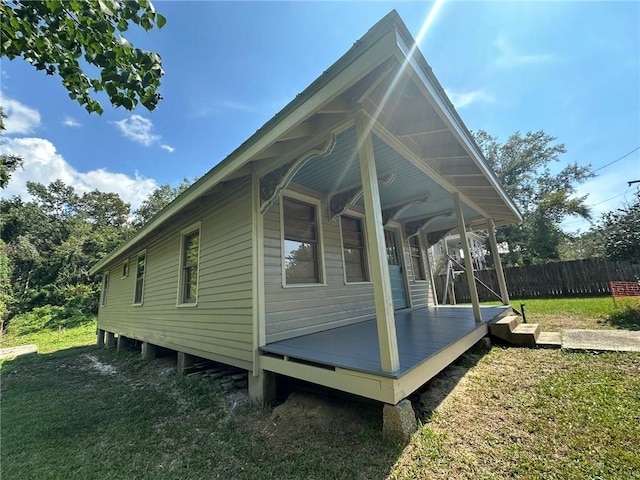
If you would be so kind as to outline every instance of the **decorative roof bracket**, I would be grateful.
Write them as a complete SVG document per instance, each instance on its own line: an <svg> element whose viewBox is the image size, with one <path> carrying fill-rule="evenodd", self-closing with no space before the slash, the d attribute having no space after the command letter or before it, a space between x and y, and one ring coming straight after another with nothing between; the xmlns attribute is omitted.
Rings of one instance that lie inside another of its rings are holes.
<svg viewBox="0 0 640 480"><path fill-rule="evenodd" d="M260 198L261 202L260 213L264 214L268 209L276 200L282 191L287 188L295 176L306 164L310 160L327 156L332 152L336 144L336 135L332 132L330 137L322 148L311 149L296 159L264 175L260 180Z"/></svg>
<svg viewBox="0 0 640 480"><path fill-rule="evenodd" d="M427 247L429 247L436 244L437 243L442 239L448 235L448 233L453 229L447 229L443 230L432 232L427 233L426 237L427 239Z"/></svg>
<svg viewBox="0 0 640 480"><path fill-rule="evenodd" d="M416 235L420 230L428 225L438 218L449 217L454 213L451 211L446 211L427 217L411 221L405 223L404 226L405 236L410 237Z"/></svg>
<svg viewBox="0 0 640 480"><path fill-rule="evenodd" d="M413 206L420 205L426 205L431 199L431 195L429 194L421 199L413 200L409 201L403 204L393 206L386 209L382 210L382 214L383 226L386 226L390 221L395 220L400 217L403 213Z"/></svg>
<svg viewBox="0 0 640 480"><path fill-rule="evenodd" d="M340 216L344 214L349 207L355 205L362 196L363 192L362 186L357 186L335 194L331 196L329 204L331 217L330 222L335 222ZM378 182L384 185L389 185L395 180L396 174L392 172L393 173L382 174L378 176Z"/></svg>

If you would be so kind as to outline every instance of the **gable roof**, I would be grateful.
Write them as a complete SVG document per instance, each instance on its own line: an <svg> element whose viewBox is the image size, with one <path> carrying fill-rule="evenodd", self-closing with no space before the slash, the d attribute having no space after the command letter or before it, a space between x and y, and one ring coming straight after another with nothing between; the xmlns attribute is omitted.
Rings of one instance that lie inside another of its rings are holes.
<svg viewBox="0 0 640 480"><path fill-rule="evenodd" d="M415 41L404 24L397 12L393 10L377 23L338 60L280 111L230 154L162 210L131 238L104 258L91 268L92 275L99 271L110 262L134 248L157 231L162 225L204 195L221 182L244 173L243 168L253 161L260 158L260 154L280 141L284 134L301 124L320 109L380 67L389 59L400 60L403 68L407 68L424 90L423 95L428 96L430 101L459 141L478 170L491 187L501 207L501 218L496 220L496 225L520 222L521 218L515 205L506 193L495 175L487 165L480 150L424 58L415 45Z"/></svg>

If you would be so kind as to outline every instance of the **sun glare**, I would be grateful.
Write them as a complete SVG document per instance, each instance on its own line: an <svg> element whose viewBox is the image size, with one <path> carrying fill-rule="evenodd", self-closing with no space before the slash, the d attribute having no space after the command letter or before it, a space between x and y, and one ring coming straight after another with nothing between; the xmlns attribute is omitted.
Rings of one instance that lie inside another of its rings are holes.
<svg viewBox="0 0 640 480"><path fill-rule="evenodd" d="M411 46L410 51L387 88L373 117L369 123L367 130L370 131L386 104L408 65L412 56L427 33L430 27L433 23L441 7L445 2L445 0L436 0L433 5L418 34L415 38L415 43ZM359 138L357 142L361 142Z"/></svg>

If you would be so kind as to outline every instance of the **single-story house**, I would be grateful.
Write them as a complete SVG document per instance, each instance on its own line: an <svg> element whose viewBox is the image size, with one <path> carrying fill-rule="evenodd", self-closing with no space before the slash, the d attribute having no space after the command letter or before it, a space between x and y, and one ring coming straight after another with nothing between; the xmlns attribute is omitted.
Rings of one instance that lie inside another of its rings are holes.
<svg viewBox="0 0 640 480"><path fill-rule="evenodd" d="M495 249L494 227L522 221L516 207L485 162L480 151L395 10L372 27L353 47L259 130L164 209L122 245L91 268L93 273L102 273L103 285L98 322L98 343L112 342L116 336L141 341L143 354L151 357L157 346L178 351L178 362L197 356L249 370L249 395L258 402L272 397L276 374L292 377L396 405L488 333L488 324L507 312L509 301L503 281L501 290L504 306L480 307L475 294L473 306L438 306L426 251L430 245L455 230L466 248L466 230L487 229Z"/></svg>

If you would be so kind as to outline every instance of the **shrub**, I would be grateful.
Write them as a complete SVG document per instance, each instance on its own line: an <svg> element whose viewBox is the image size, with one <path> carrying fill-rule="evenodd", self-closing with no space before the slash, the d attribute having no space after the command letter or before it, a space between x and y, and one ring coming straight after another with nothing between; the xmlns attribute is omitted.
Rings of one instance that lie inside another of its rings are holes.
<svg viewBox="0 0 640 480"><path fill-rule="evenodd" d="M93 317L84 315L79 311L71 306L55 306L47 305L42 307L36 307L31 311L15 316L11 321L8 327L8 331L15 336L25 335L44 330L57 330L63 328L72 328L92 321Z"/></svg>

